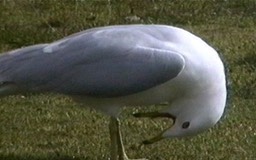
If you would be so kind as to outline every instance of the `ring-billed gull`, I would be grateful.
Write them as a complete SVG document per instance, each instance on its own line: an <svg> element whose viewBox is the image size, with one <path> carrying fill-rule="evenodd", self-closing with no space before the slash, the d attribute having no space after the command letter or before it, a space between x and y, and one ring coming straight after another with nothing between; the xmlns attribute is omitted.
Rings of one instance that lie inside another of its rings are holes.
<svg viewBox="0 0 256 160"><path fill-rule="evenodd" d="M71 96L74 100L88 105L105 113L110 116L111 159L128 159L125 153L119 129L119 123L118 116L122 106L130 106L158 104L164 102L169 102L169 106L159 112L141 113L137 113L133 116L140 117L166 117L171 118L174 122L173 126L165 130L157 136L149 140L144 141L144 144L149 144L164 138L186 136L196 134L213 126L219 120L223 113L226 101L226 86L224 68L223 64L216 51L202 40L189 32L182 29L170 26L160 25L121 25L115 26L101 27L87 30L77 33L52 43L34 45L8 52L0 56L0 96L4 96L13 94L31 92L55 92Z"/></svg>

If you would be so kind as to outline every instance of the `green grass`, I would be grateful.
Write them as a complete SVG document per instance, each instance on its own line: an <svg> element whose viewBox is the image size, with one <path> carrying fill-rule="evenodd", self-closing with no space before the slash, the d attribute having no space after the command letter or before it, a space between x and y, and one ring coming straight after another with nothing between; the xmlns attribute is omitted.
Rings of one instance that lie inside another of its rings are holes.
<svg viewBox="0 0 256 160"><path fill-rule="evenodd" d="M140 147L137 143L156 134L169 123L161 120L134 119L131 114L135 109L125 109L122 115L122 130L124 137L124 143L129 156L133 158L145 157L153 160L188 159L256 159L256 153L256 53L255 49L256 43L256 2L252 0L234 0L230 1L220 0L177 0L173 1L161 0L75 0L54 0L50 1L38 0L1 0L0 5L0 52L33 44L53 41L72 33L93 27L107 25L120 24L143 23L147 24L154 23L179 26L188 30L201 37L219 51L225 59L229 72L229 77L231 84L231 97L224 116L221 121L209 131L194 137L182 139L168 139L152 145ZM56 95L40 95L36 96L12 96L0 100L0 159L15 160L29 159L34 160L53 160L85 159L89 160L100 159L107 159L109 155L108 117L102 114L76 104L67 97ZM137 16L137 19L131 20L130 16Z"/></svg>

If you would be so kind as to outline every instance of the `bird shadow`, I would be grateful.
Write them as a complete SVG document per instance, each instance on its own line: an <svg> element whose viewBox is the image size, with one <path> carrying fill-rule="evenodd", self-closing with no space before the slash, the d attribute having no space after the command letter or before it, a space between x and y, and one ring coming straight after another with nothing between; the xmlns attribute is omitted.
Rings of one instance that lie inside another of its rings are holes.
<svg viewBox="0 0 256 160"><path fill-rule="evenodd" d="M0 155L0 159L3 160L91 160L94 158L88 157L84 157L84 156L79 157L67 155L58 155L42 156L36 156L27 154L19 155L9 154L5 154L7 155Z"/></svg>

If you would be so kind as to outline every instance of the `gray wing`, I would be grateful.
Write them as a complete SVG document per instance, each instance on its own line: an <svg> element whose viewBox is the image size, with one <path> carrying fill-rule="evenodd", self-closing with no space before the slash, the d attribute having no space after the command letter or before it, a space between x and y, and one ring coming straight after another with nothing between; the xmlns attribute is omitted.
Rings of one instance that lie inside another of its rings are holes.
<svg viewBox="0 0 256 160"><path fill-rule="evenodd" d="M9 54L9 59L5 57L5 63L1 63L0 57L0 67L5 68L2 72L2 75L5 75L6 81L10 81L15 83L25 89L35 91L45 91L56 92L71 95L82 95L98 97L114 97L132 94L149 89L172 79L176 77L181 72L184 67L184 60L182 56L172 51L139 46L132 43L128 43L121 38L116 40L104 37L96 38L91 35L82 34L68 39L61 40L51 44L32 48L29 54L21 53L22 49L13 54ZM24 49L29 51L29 47Z"/></svg>

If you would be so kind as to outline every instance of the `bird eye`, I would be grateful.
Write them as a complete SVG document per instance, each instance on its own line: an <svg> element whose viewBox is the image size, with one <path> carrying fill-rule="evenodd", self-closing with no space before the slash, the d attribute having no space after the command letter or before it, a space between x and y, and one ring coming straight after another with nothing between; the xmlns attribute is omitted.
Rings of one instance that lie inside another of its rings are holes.
<svg viewBox="0 0 256 160"><path fill-rule="evenodd" d="M183 123L182 126L183 129L186 129L190 126L190 122L187 121Z"/></svg>

